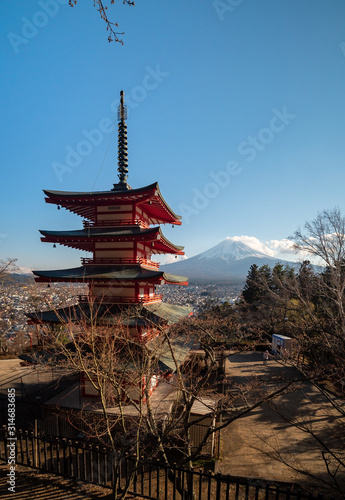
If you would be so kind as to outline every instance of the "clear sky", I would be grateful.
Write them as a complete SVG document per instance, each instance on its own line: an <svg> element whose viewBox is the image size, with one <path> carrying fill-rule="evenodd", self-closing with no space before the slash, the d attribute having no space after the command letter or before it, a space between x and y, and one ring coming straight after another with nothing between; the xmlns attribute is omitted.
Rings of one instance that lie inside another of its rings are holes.
<svg viewBox="0 0 345 500"><path fill-rule="evenodd" d="M158 181L164 197L175 212L183 215L183 226L162 228L165 235L177 244L185 245L186 256L192 256L209 248L230 235L256 239L275 251L298 226L315 217L318 211L338 206L345 213L345 98L345 2L341 0L199 0L166 2L136 0L136 7L123 6L120 0L109 6L108 14L125 31L124 44L108 43L105 26L90 0L81 0L71 9L65 0L1 0L0 11L2 78L1 115L0 258L17 257L21 266L52 269L79 265L80 251L40 243L39 229L63 230L82 228L82 220L77 216L45 203L42 189L73 191L108 190L116 180L117 130L109 134L121 88L125 91L128 108L129 183L134 189Z"/></svg>

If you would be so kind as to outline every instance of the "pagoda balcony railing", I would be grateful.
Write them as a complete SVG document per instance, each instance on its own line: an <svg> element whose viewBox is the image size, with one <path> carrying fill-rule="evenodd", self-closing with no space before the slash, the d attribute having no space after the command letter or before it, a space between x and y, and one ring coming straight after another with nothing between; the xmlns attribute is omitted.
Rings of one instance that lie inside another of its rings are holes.
<svg viewBox="0 0 345 500"><path fill-rule="evenodd" d="M135 265L139 264L140 265L157 269L159 268L160 264L151 260L138 257L133 259L127 258L81 258L81 263L84 265Z"/></svg>
<svg viewBox="0 0 345 500"><path fill-rule="evenodd" d="M91 296L86 294L84 295L79 295L79 302L87 303L108 304L130 304L145 303L158 302L162 300L163 295L161 294L144 295L139 297L119 297L113 296L115 297L105 296Z"/></svg>
<svg viewBox="0 0 345 500"><path fill-rule="evenodd" d="M84 220L83 223L83 227L85 228L98 227L108 227L129 226L138 225L142 228L146 229L150 228L150 226L147 221L145 221L141 219L135 218L137 219L129 218L128 219L114 220L106 220L95 222L88 221Z"/></svg>

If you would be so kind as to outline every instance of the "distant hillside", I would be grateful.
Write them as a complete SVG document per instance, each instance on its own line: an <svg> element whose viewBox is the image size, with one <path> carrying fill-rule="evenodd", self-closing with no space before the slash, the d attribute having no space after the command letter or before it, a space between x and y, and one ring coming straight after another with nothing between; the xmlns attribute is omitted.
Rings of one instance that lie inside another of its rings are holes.
<svg viewBox="0 0 345 500"><path fill-rule="evenodd" d="M31 269L24 267L17 267L15 271L11 273L8 273L9 279L10 277L10 282L25 283L34 281L34 276L32 273Z"/></svg>
<svg viewBox="0 0 345 500"><path fill-rule="evenodd" d="M12 281L14 281L17 283L33 283L34 281L34 276L31 272L31 274L12 273L14 274L9 274L10 277Z"/></svg>

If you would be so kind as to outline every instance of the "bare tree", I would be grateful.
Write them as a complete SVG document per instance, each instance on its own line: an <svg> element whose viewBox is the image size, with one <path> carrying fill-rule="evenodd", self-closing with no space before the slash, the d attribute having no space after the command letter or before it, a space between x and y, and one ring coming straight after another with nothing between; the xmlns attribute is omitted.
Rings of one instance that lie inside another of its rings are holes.
<svg viewBox="0 0 345 500"><path fill-rule="evenodd" d="M111 42L113 41L121 43L123 45L123 41L120 37L124 35L124 32L116 31L119 26L117 22L111 21L108 15L108 7L104 0L93 0L94 6L97 10L101 18L106 24L106 28L109 34L108 37L108 41ZM135 2L132 0L121 0L123 5L134 6ZM77 5L77 0L69 0L70 7L73 7ZM115 0L109 0L110 5L115 5Z"/></svg>
<svg viewBox="0 0 345 500"><path fill-rule="evenodd" d="M224 394L218 391L219 368L227 354L217 350L213 344L221 324L219 318L205 318L204 322L196 318L183 322L171 329L152 323L148 325L154 338L145 344L130 329L133 310L102 320L100 313L101 304L89 304L88 313L78 319L78 323L61 318L65 333L56 337L55 346L58 353L63 355L65 366L83 374L83 383L97 396L92 404L89 400L77 413L83 432L110 447L116 459L113 477L117 478L121 459L128 453L133 456L132 474L128 476L125 490L118 491L118 481L114 483L113 498L123 498L131 483L135 471L143 461L158 458L170 469L173 481L173 463L189 468L212 437L231 422L273 396L267 393L254 403L242 404L236 413L232 411L238 397L243 401L243 395ZM204 433L197 442L193 442L193 427L206 422ZM197 349L182 362L193 344ZM160 381L157 390L152 392L153 385ZM203 411L196 413L195 406L201 406ZM148 319L139 316L136 310L136 319ZM278 391L286 389L289 383ZM185 493L188 498L188 484Z"/></svg>
<svg viewBox="0 0 345 500"><path fill-rule="evenodd" d="M11 274L15 272L18 268L16 264L17 259L11 258L9 258L5 260L0 260L0 283L1 285L6 282L11 281Z"/></svg>
<svg viewBox="0 0 345 500"><path fill-rule="evenodd" d="M316 218L313 221L304 223L304 232L299 228L292 238L295 243L295 250L306 252L313 256L319 257L327 267L332 267L337 268L341 262L345 260L345 219L337 207L331 210L325 210L318 213Z"/></svg>
<svg viewBox="0 0 345 500"><path fill-rule="evenodd" d="M319 258L322 264L326 266L327 274L322 282L324 297L328 298L334 306L336 315L337 325L343 335L345 334L345 298L344 294L345 286L345 216L344 218L338 208L329 211L325 210L317 215L317 216L312 222L306 222L304 226L305 232L298 229L293 237L296 250L306 252L315 257Z"/></svg>
<svg viewBox="0 0 345 500"><path fill-rule="evenodd" d="M308 306L309 318L313 318L315 331L314 340L316 344L314 352L318 349L319 353L323 353L319 360L319 364L326 368L330 376L335 376L339 382L345 381L344 361L345 357L345 218L338 208L331 210L325 210L319 213L313 221L304 223L304 231L298 228L293 238L296 250L308 253L312 256L318 258L321 264L325 266L324 270L318 275L313 300L303 300L303 307ZM299 298L301 301L302 293L300 288Z"/></svg>

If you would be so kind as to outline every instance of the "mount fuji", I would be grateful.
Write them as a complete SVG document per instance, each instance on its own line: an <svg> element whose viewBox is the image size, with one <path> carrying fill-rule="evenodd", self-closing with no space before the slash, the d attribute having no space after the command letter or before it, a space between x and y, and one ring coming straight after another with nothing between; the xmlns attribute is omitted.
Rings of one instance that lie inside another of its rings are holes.
<svg viewBox="0 0 345 500"><path fill-rule="evenodd" d="M234 238L228 237L216 246L193 257L173 263L160 266L163 270L169 273L183 275L188 277L190 281L204 281L213 282L226 281L230 283L239 283L244 281L251 265L254 264L260 266L268 264L271 268L278 262L296 267L296 263L275 258L268 254L258 250Z"/></svg>

